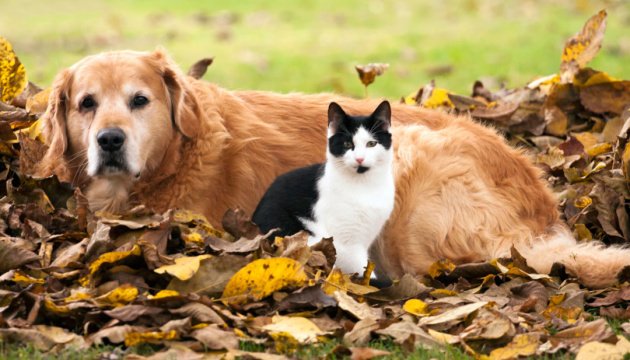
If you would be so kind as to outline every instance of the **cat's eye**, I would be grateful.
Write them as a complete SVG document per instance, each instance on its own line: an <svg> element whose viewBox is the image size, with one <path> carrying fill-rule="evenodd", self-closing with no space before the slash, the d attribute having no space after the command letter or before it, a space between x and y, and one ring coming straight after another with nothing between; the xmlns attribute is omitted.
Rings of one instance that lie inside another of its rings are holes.
<svg viewBox="0 0 630 360"><path fill-rule="evenodd" d="M350 141L345 141L343 144L344 148L347 149L352 149L353 147L353 143Z"/></svg>
<svg viewBox="0 0 630 360"><path fill-rule="evenodd" d="M377 142L375 141L368 141L366 145L368 147L375 147L377 144Z"/></svg>
<svg viewBox="0 0 630 360"><path fill-rule="evenodd" d="M88 95L83 98L80 103L80 109L83 110L92 110L95 106L96 108L96 102L91 95Z"/></svg>

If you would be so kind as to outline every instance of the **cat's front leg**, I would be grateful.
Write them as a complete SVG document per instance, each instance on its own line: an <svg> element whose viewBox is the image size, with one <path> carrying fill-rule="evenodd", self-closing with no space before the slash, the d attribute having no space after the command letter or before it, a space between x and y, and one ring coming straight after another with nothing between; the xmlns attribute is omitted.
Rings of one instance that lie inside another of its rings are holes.
<svg viewBox="0 0 630 360"><path fill-rule="evenodd" d="M335 267L339 268L344 273L350 274L355 273L362 275L368 263L368 248L360 244L349 245L345 244L334 244L337 252L337 257Z"/></svg>

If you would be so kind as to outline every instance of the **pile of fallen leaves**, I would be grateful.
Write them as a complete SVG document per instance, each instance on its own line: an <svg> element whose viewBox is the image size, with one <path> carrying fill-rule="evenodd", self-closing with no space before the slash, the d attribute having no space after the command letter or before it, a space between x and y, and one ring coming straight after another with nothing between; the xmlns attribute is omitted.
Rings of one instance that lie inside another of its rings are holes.
<svg viewBox="0 0 630 360"><path fill-rule="evenodd" d="M334 270L335 250L331 239L309 247L304 233L285 238L265 235L239 210L226 212L221 229L214 228L204 217L181 209L155 215L140 206L123 215L91 214L82 193L52 178L34 179L24 175L42 154L36 120L44 110L48 93L27 82L24 69L5 40L0 41L0 179L0 340L27 343L42 351L53 353L69 347L83 348L100 344L132 346L149 343L158 351L153 357L201 358L201 351L231 358L240 356L263 359L289 357L304 345L334 341L330 356L364 359L388 353L366 347L376 338L398 343L403 348L457 346L473 357L499 359L546 354L577 353L579 358L592 359L601 356L620 358L630 350L630 341L614 332L606 318L617 324L616 333L629 335L630 291L627 281L617 288L590 291L582 288L558 268L550 275L536 273L514 249L510 258L457 266L445 260L436 262L424 279L407 275L386 289L373 288L357 277ZM567 222L581 241L627 242L630 235L627 207L630 150L627 144L630 121L630 82L612 79L609 75L584 67L600 47L606 16L603 12L590 19L581 33L566 44L560 74L536 81L521 89L490 92L477 82L472 97L456 95L428 84L405 102L469 115L502 130L514 144L530 149L560 197ZM260 344L266 353L241 351L243 343ZM194 71L202 75L209 60Z"/></svg>

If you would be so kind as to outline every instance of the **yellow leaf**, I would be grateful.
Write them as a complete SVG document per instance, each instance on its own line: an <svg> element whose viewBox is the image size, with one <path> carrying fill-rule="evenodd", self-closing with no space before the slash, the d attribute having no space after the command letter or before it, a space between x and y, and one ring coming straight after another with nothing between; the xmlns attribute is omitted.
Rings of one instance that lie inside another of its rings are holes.
<svg viewBox="0 0 630 360"><path fill-rule="evenodd" d="M69 307L64 305L56 305L50 298L46 297L44 300L44 305L46 309L47 310L53 313L58 314L68 314L70 311Z"/></svg>
<svg viewBox="0 0 630 360"><path fill-rule="evenodd" d="M134 346L144 343L151 343L160 342L166 340L173 340L177 338L177 332L174 330L167 332L161 332L157 331L149 332L130 332L125 335L125 344L127 347Z"/></svg>
<svg viewBox="0 0 630 360"><path fill-rule="evenodd" d="M300 344L295 337L293 337L290 333L284 332L274 332L270 334L270 335L274 341L274 347L276 352L282 354L291 354L295 352L298 348Z"/></svg>
<svg viewBox="0 0 630 360"><path fill-rule="evenodd" d="M322 289L326 294L331 295L338 291L342 291L346 292L347 288L345 284L344 274L342 273L340 269L334 269L328 276L322 285Z"/></svg>
<svg viewBox="0 0 630 360"><path fill-rule="evenodd" d="M27 83L26 73L24 67L15 54L11 45L6 38L0 37L0 100L6 103L8 103L23 91Z"/></svg>
<svg viewBox="0 0 630 360"><path fill-rule="evenodd" d="M378 291L378 288L372 286L368 286L352 282L350 275L342 273L340 269L334 269L329 275L322 286L322 289L326 294L331 295L335 293L336 291L349 292L356 295L366 295L366 294Z"/></svg>
<svg viewBox="0 0 630 360"><path fill-rule="evenodd" d="M130 284L125 284L95 299L99 304L104 305L110 305L116 307L123 306L135 300L138 295L138 289Z"/></svg>
<svg viewBox="0 0 630 360"><path fill-rule="evenodd" d="M582 196L574 201L574 206L580 209L583 209L591 205L592 203L592 199L588 196Z"/></svg>
<svg viewBox="0 0 630 360"><path fill-rule="evenodd" d="M318 336L326 334L321 330L311 321L303 317L292 317L275 315L272 319L272 323L267 325L263 326L263 330L269 331L270 334L279 333L286 333L293 337L301 344L311 343L316 342Z"/></svg>
<svg viewBox="0 0 630 360"><path fill-rule="evenodd" d="M446 289L436 289L432 291L431 291L430 295L436 298L441 298L451 296L457 296L458 294L457 292L452 290Z"/></svg>
<svg viewBox="0 0 630 360"><path fill-rule="evenodd" d="M234 274L227 284L223 293L223 297L228 303L239 304L245 303L250 299L257 301L277 291L287 287L297 287L306 285L309 279L303 269L303 265L293 259L280 257L280 258L259 259L250 263Z"/></svg>
<svg viewBox="0 0 630 360"><path fill-rule="evenodd" d="M173 212L173 220L176 222L196 225L197 228L202 230L208 234L219 238L223 238L225 234L221 231L216 229L210 224L205 216L198 214L192 212L187 210L178 210Z"/></svg>
<svg viewBox="0 0 630 360"><path fill-rule="evenodd" d="M152 300L154 299L158 299L172 297L178 296L181 294L177 291L173 290L162 290L157 293L157 294L148 296L148 299Z"/></svg>
<svg viewBox="0 0 630 360"><path fill-rule="evenodd" d="M363 276L363 280L362 285L367 286L371 285L370 284L370 281L371 275L375 268L375 264L371 261L368 260L368 263L365 269Z"/></svg>
<svg viewBox="0 0 630 360"><path fill-rule="evenodd" d="M571 38L566 43L561 58L562 61L560 74L563 83L570 83L579 69L584 67L589 61L593 59L601 47L601 45L606 27L606 20L607 14L605 10L601 10L600 12L589 19L585 24L581 32Z"/></svg>
<svg viewBox="0 0 630 360"><path fill-rule="evenodd" d="M576 86L586 87L600 84L620 81L620 80L610 76L610 75L604 72L597 72L591 76L585 81L582 83L577 81L577 77L574 83Z"/></svg>
<svg viewBox="0 0 630 360"><path fill-rule="evenodd" d="M17 283L21 285L40 284L44 284L46 280L32 277L20 271L15 271L12 280Z"/></svg>
<svg viewBox="0 0 630 360"><path fill-rule="evenodd" d="M138 245L134 245L132 249L128 251L117 251L106 253L101 255L93 262L89 266L89 271L87 275L79 280L79 283L83 286L87 286L91 280L91 277L105 264L109 264L114 263L127 258L131 256L137 256L141 255L141 249Z"/></svg>
<svg viewBox="0 0 630 360"><path fill-rule="evenodd" d="M630 180L630 142L629 142L625 145L622 157L623 166L623 170L626 180Z"/></svg>
<svg viewBox="0 0 630 360"><path fill-rule="evenodd" d="M454 108L454 105L448 96L449 94L447 90L440 88L434 88L431 93L428 99L421 104L424 108L434 108L445 107Z"/></svg>
<svg viewBox="0 0 630 360"><path fill-rule="evenodd" d="M459 337L450 334L437 331L430 328L426 329L431 337L432 337L439 343L443 345L452 344L459 342Z"/></svg>
<svg viewBox="0 0 630 360"><path fill-rule="evenodd" d="M74 292L69 296L64 299L64 301L66 304L68 303L80 301L88 300L92 298L90 294L85 292Z"/></svg>
<svg viewBox="0 0 630 360"><path fill-rule="evenodd" d="M425 316L429 315L429 312L427 308L427 304L421 300L417 299L409 299L411 300L407 300L403 306L403 310L411 314L418 316Z"/></svg>
<svg viewBox="0 0 630 360"><path fill-rule="evenodd" d="M190 257L185 256L181 257L175 259L175 264L162 266L154 270L157 274L163 274L167 273L183 281L190 279L198 270L200 266L200 262L211 257L211 256L206 254L202 255Z"/></svg>
<svg viewBox="0 0 630 360"><path fill-rule="evenodd" d="M428 271L429 277L430 275L433 279L437 277L443 273L449 273L455 269L456 267L457 266L450 261L451 260L445 259L432 263Z"/></svg>
<svg viewBox="0 0 630 360"><path fill-rule="evenodd" d="M493 360L501 360L514 359L520 356L531 356L535 354L539 345L539 334L517 334L507 346L495 349L490 353L489 358Z"/></svg>
<svg viewBox="0 0 630 360"><path fill-rule="evenodd" d="M598 143L598 139L597 138L593 133L589 132L581 132L583 133L578 133L574 135L577 140L583 145L585 149L594 146Z"/></svg>
<svg viewBox="0 0 630 360"><path fill-rule="evenodd" d="M599 144L593 145L587 148L585 148L585 152L592 157L594 157L611 151L612 149L612 145L608 143L601 143Z"/></svg>
<svg viewBox="0 0 630 360"><path fill-rule="evenodd" d="M409 95L403 98L403 102L407 105L415 105L417 104L416 100L417 92L414 92Z"/></svg>
<svg viewBox="0 0 630 360"><path fill-rule="evenodd" d="M576 237L579 241L591 241L593 238L592 234L585 224L578 223L574 225Z"/></svg>
<svg viewBox="0 0 630 360"><path fill-rule="evenodd" d="M191 242L200 244L204 244L204 239L199 233L193 232L192 233L186 234L182 234L182 239L186 242Z"/></svg>

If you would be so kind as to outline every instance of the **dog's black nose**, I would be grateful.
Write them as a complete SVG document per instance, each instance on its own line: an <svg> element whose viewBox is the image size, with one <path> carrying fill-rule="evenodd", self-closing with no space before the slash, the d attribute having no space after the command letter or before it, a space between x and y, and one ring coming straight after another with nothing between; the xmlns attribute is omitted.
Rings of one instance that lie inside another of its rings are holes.
<svg viewBox="0 0 630 360"><path fill-rule="evenodd" d="M108 128L100 130L97 134L97 141L102 150L108 152L113 152L121 149L124 143L125 139L125 134L121 129L117 128Z"/></svg>

